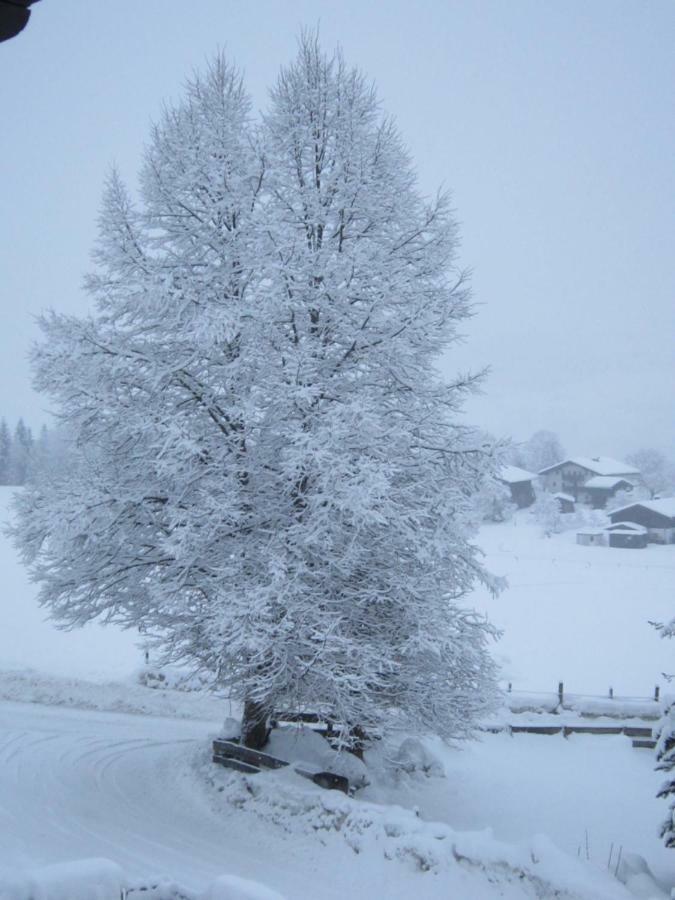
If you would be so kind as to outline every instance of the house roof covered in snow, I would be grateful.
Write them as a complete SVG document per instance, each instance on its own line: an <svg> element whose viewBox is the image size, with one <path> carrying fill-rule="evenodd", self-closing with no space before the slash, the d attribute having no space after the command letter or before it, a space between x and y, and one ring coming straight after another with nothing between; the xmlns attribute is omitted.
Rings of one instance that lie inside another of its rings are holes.
<svg viewBox="0 0 675 900"><path fill-rule="evenodd" d="M646 534L648 530L647 528L636 523L626 522L621 522L606 526L605 525L604 530L611 533L632 534Z"/></svg>
<svg viewBox="0 0 675 900"><path fill-rule="evenodd" d="M584 483L584 488L611 489L621 484L630 484L630 482L623 478L609 475L602 476L595 476Z"/></svg>
<svg viewBox="0 0 675 900"><path fill-rule="evenodd" d="M621 475L632 474L639 475L640 471L636 468L631 466L626 463L607 457L583 457L579 457L569 458L553 465L540 470L539 474L544 474L566 464L573 464L586 469L596 475L606 476L611 475Z"/></svg>
<svg viewBox="0 0 675 900"><path fill-rule="evenodd" d="M576 502L575 498L573 495L562 492L558 492L553 494L554 498L574 503Z"/></svg>
<svg viewBox="0 0 675 900"><path fill-rule="evenodd" d="M534 474L528 471L513 465L506 465L501 468L497 477L502 481L510 484L513 483L525 482L534 480L537 476Z"/></svg>
<svg viewBox="0 0 675 900"><path fill-rule="evenodd" d="M647 500L631 503L608 512L611 515L630 509L634 507L640 507L670 518L675 518L675 497L661 499Z"/></svg>

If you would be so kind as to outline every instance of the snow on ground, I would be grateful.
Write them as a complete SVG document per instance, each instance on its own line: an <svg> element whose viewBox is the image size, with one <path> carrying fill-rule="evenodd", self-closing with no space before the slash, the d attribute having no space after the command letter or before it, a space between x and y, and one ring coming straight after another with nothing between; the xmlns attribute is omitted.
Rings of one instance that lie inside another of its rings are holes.
<svg viewBox="0 0 675 900"><path fill-rule="evenodd" d="M512 681L514 690L554 692L561 679L567 691L579 694L606 694L610 685L617 695L651 696L656 685L666 686L662 673L675 672L675 642L662 639L648 621L669 621L673 615L673 588L675 584L675 545L661 546L651 544L641 550L576 545L574 530L543 539L527 510L519 512L510 523L484 526L477 540L489 571L508 578L509 588L495 599L480 588L468 600L505 631L494 652L502 664L504 681Z"/></svg>
<svg viewBox="0 0 675 900"><path fill-rule="evenodd" d="M557 888L561 896L597 900L630 896L606 870L602 841L607 833L586 810L572 822L574 804L610 760L619 779L643 771L632 756L615 765L611 742L603 755L595 753L573 798L546 781L544 761L553 753L551 769L560 771L566 785L588 750L569 742L539 744L495 735L485 740L479 754L443 752L449 778L377 785L355 800L319 789L287 770L248 777L212 766L206 741L217 723L100 713L3 702L0 711L0 868L29 871L79 858L107 858L120 867L133 884L173 879L196 893L223 873L270 886L288 898L386 897L391 898L495 898L550 897ZM563 854L542 832L557 829L573 835L588 827L593 853L591 864ZM634 818L634 800L649 777L638 780L620 808L630 824L611 833L627 850L650 813ZM522 806L534 787L543 804L553 805L542 821ZM601 819L600 808L608 800L604 782L593 811ZM607 822L619 806L618 797L607 811ZM494 836L485 828L494 821Z"/></svg>
<svg viewBox="0 0 675 900"><path fill-rule="evenodd" d="M0 542L0 899L10 869L18 879L42 877L43 867L85 858L105 858L120 867L132 884L174 879L195 897L263 896L260 882L288 898L376 897L473 898L551 897L554 884L564 898L627 897L624 887L606 871L609 853L640 854L661 880L663 892L650 885L642 895L664 897L675 882L675 855L662 847L656 833L665 805L654 797L659 781L651 751L634 750L626 737L553 736L492 734L457 751L432 744L447 778L402 774L396 781L377 778L354 800L320 790L289 772L250 777L215 768L208 758L209 737L232 712L227 703L211 695L145 688L135 677L141 662L137 635L94 626L79 632L57 632L34 603L35 592L4 537ZM496 650L515 689L553 693L561 678L569 691L585 693L650 694L662 671L673 671L675 645L659 639L647 620L671 618L675 547L652 547L639 551L576 546L572 532L544 540L524 513L512 523L484 528L479 537L490 570L508 577L511 588L495 600L478 590L470 599L506 631ZM226 872L230 887L206 888ZM5 504L11 491L0 489L0 501Z"/></svg>

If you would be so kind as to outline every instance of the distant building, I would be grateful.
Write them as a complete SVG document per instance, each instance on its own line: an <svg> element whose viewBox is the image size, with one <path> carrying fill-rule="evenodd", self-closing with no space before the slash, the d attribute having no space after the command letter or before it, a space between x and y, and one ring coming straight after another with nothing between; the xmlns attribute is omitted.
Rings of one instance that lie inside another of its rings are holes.
<svg viewBox="0 0 675 900"><path fill-rule="evenodd" d="M502 468L497 476L498 480L505 484L509 487L512 501L520 508L528 507L536 501L533 483L537 476L530 472L515 466L507 465Z"/></svg>
<svg viewBox="0 0 675 900"><path fill-rule="evenodd" d="M604 527L610 547L637 549L646 548L648 541L648 533L646 527L630 522L620 522Z"/></svg>
<svg viewBox="0 0 675 900"><path fill-rule="evenodd" d="M590 505L596 509L604 509L608 501L615 496L618 491L631 492L634 487L634 483L621 477L608 475L599 475L591 478L583 484L578 493L578 498L580 502Z"/></svg>
<svg viewBox="0 0 675 900"><path fill-rule="evenodd" d="M609 515L612 524L625 523L633 523L644 527L647 531L647 540L654 543L669 544L675 543L675 497L641 501L610 511Z"/></svg>
<svg viewBox="0 0 675 900"><path fill-rule="evenodd" d="M573 513L575 510L575 496L561 492L554 493L554 498L558 501L559 507L559 511L562 513Z"/></svg>
<svg viewBox="0 0 675 900"><path fill-rule="evenodd" d="M576 537L577 544L588 546L607 546L608 540L607 535L603 528L585 528L578 531Z"/></svg>
<svg viewBox="0 0 675 900"><path fill-rule="evenodd" d="M577 501L581 500L582 490L592 478L613 476L615 478L624 478L631 486L640 480L640 474L639 470L623 462L606 457L575 457L560 462L552 466L542 469L539 473L540 483L544 489L552 493L563 493L571 496ZM608 488L601 486L599 495ZM593 502L592 499L581 502Z"/></svg>

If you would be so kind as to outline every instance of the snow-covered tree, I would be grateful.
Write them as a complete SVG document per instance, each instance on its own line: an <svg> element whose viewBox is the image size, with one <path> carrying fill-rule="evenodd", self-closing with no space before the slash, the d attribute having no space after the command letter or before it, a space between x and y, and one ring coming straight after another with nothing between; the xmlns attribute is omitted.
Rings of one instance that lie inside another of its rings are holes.
<svg viewBox="0 0 675 900"><path fill-rule="evenodd" d="M660 834L667 848L675 848L675 705L671 705L664 713L657 731L657 745L656 749L657 771L668 773L656 796L669 801L668 813L661 825Z"/></svg>
<svg viewBox="0 0 675 900"><path fill-rule="evenodd" d="M0 421L0 485L5 485L9 484L10 476L11 454L11 435L6 421L3 417Z"/></svg>
<svg viewBox="0 0 675 900"><path fill-rule="evenodd" d="M494 668L486 644L493 630L459 602L477 579L492 586L465 529L470 500L492 465L491 458L455 416L475 377L442 383L434 363L470 311L464 277L454 269L457 238L447 196L426 205L418 196L413 170L393 124L382 117L373 88L337 54L326 56L312 35L304 35L296 61L282 71L261 129L250 124L249 103L237 73L220 58L189 86L184 102L169 110L152 134L142 174L139 205L134 206L117 176L112 176L105 193L96 258L98 270L87 282L97 310L88 320L50 314L42 322L46 340L33 352L37 386L52 395L78 446L67 471L34 486L20 499L16 537L41 586L41 600L64 625L77 626L96 618L144 629L168 661L189 662L244 703L243 738L252 747L265 743L267 717L277 705L311 705L344 722L344 743L401 723L463 738L494 697Z"/></svg>
<svg viewBox="0 0 675 900"><path fill-rule="evenodd" d="M486 466L483 477L471 498L470 513L467 522L470 529L477 529L483 522L504 522L511 518L518 507L513 501L510 486L500 479L501 471L513 455L513 446L509 440L498 438L486 431L476 430L470 437L469 446L479 446L491 465Z"/></svg>
<svg viewBox="0 0 675 900"><path fill-rule="evenodd" d="M675 464L659 451L651 448L645 448L635 452L627 457L627 462L641 471L641 483L649 492L650 498L672 494L675 489Z"/></svg>
<svg viewBox="0 0 675 900"><path fill-rule="evenodd" d="M656 769L667 774L656 796L670 801L667 815L661 824L660 834L668 848L675 848L675 704L671 703L664 711L655 733L657 742L656 751L657 764ZM662 637L671 639L675 636L675 618L667 622L651 622L660 633Z"/></svg>
<svg viewBox="0 0 675 900"><path fill-rule="evenodd" d="M536 473L563 460L565 456L565 451L557 434L546 430L538 430L528 440L520 444L514 445L512 463L530 471Z"/></svg>
<svg viewBox="0 0 675 900"><path fill-rule="evenodd" d="M480 487L473 497L473 501L477 522L490 522L499 523L509 521L518 507L513 501L510 489L507 485L494 476L488 476L483 481Z"/></svg>
<svg viewBox="0 0 675 900"><path fill-rule="evenodd" d="M17 486L25 483L30 466L34 443L31 429L26 425L21 417L18 422L12 439L9 466L9 483Z"/></svg>
<svg viewBox="0 0 675 900"><path fill-rule="evenodd" d="M564 527L564 520L559 503L555 496L546 491L540 491L534 503L530 509L531 513L539 525L541 530L542 536L549 537L553 534L561 532Z"/></svg>
<svg viewBox="0 0 675 900"><path fill-rule="evenodd" d="M638 482L631 490L624 489L618 491L607 499L606 508L608 512L612 511L642 500L650 499L652 495L647 487Z"/></svg>

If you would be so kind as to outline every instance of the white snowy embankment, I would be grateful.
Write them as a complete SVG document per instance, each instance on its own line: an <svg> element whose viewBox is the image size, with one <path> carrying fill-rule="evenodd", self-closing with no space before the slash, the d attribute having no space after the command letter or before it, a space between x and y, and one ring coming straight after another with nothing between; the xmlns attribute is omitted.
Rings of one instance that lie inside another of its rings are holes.
<svg viewBox="0 0 675 900"><path fill-rule="evenodd" d="M255 882L229 875L218 876L204 891L196 894L171 881L163 881L156 883L131 883L118 865L108 859L87 859L47 866L28 872L0 873L0 900L135 900L241 900L285 900L281 894Z"/></svg>

